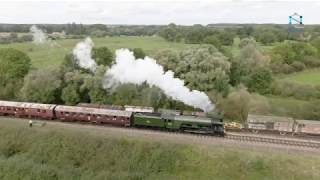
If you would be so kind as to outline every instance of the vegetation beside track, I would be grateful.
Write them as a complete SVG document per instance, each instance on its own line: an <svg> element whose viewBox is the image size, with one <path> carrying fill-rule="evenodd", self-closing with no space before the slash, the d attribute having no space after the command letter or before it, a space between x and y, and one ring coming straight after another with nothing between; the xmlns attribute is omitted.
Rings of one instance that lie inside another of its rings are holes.
<svg viewBox="0 0 320 180"><path fill-rule="evenodd" d="M173 142L153 141L136 137L129 138L101 133L89 133L80 129L57 126L52 124L42 127L36 125L32 128L27 127L27 121L7 118L0 118L0 179L103 179L107 177L111 179L319 179L320 158L309 155L290 155L282 153L265 153L226 148L201 145L197 146L193 145L178 144Z"/></svg>

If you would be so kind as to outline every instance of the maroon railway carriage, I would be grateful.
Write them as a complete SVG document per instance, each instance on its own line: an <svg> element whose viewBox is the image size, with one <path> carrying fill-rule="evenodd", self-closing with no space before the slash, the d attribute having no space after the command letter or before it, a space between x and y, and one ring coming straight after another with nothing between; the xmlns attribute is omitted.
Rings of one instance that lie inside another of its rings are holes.
<svg viewBox="0 0 320 180"><path fill-rule="evenodd" d="M56 105L50 104L29 103L21 102L1 101L0 101L0 115L8 116L12 116L26 118L32 118L47 119L49 120L54 119L54 109Z"/></svg>
<svg viewBox="0 0 320 180"><path fill-rule="evenodd" d="M61 120L64 121L73 121L88 122L100 124L107 124L119 126L131 126L133 115L133 113L128 111L115 110L105 109L91 108L87 107L67 106L62 106L58 105L55 109L55 114L56 118Z"/></svg>
<svg viewBox="0 0 320 180"><path fill-rule="evenodd" d="M122 106L116 105L102 105L96 104L84 103L80 103L76 106L83 107L94 108L105 109L120 110L124 110L126 109Z"/></svg>

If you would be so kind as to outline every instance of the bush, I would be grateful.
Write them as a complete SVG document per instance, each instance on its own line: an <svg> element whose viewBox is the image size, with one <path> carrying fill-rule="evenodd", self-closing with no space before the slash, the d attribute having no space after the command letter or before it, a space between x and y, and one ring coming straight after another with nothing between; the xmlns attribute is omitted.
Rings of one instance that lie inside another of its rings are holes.
<svg viewBox="0 0 320 180"><path fill-rule="evenodd" d="M135 48L132 50L136 59L144 59L146 55L144 51L142 50L144 49L139 48Z"/></svg>
<svg viewBox="0 0 320 180"><path fill-rule="evenodd" d="M306 65L307 66L311 68L318 67L320 67L320 58L311 56L309 56L305 58L304 61Z"/></svg>
<svg viewBox="0 0 320 180"><path fill-rule="evenodd" d="M214 46L218 49L221 49L222 48L222 44L221 43L217 37L213 35L209 36L208 36L204 39L204 43L209 44Z"/></svg>
<svg viewBox="0 0 320 180"><path fill-rule="evenodd" d="M284 81L276 81L272 84L271 89L272 94L285 97L293 97L297 99L306 100L310 100L316 98L320 98L320 90L313 86L309 85L304 85L290 82Z"/></svg>
<svg viewBox="0 0 320 180"><path fill-rule="evenodd" d="M226 99L222 101L222 104L220 105L220 109L223 113L226 119L228 119L234 121L241 122L241 123L246 121L248 116L249 110L250 95L247 91L246 89L242 88L234 92L230 93Z"/></svg>
<svg viewBox="0 0 320 180"><path fill-rule="evenodd" d="M304 63L298 61L294 61L291 65L296 72L298 72L304 70L306 67Z"/></svg>
<svg viewBox="0 0 320 180"><path fill-rule="evenodd" d="M273 80L271 71L269 69L265 68L257 68L250 76L247 85L250 92L257 92L261 94L266 94L270 92L270 87Z"/></svg>
<svg viewBox="0 0 320 180"><path fill-rule="evenodd" d="M257 44L257 43L254 38L243 38L245 39L241 39L241 41L239 45L240 48L242 48L248 45L256 46Z"/></svg>

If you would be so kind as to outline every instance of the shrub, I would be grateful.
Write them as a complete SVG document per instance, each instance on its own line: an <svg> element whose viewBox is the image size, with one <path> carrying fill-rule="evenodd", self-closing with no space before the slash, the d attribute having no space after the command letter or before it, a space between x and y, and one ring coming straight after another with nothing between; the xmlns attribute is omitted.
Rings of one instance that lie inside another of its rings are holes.
<svg viewBox="0 0 320 180"><path fill-rule="evenodd" d="M269 93L271 84L273 80L271 71L269 69L265 68L257 68L255 72L251 75L247 84L248 87L250 92L257 92L261 94L265 94Z"/></svg>
<svg viewBox="0 0 320 180"><path fill-rule="evenodd" d="M298 61L294 61L291 65L296 72L304 70L306 67L304 63Z"/></svg>
<svg viewBox="0 0 320 180"><path fill-rule="evenodd" d="M243 88L231 93L230 93L226 99L222 101L221 107L220 107L226 118L231 120L234 121L242 122L246 121L248 116L249 110L250 95L247 91L247 90Z"/></svg>
<svg viewBox="0 0 320 180"><path fill-rule="evenodd" d="M271 93L275 95L286 97L293 97L297 99L306 100L310 100L316 98L320 98L320 89L316 88L315 86L299 84L291 82L283 81L275 81L271 86Z"/></svg>
<svg viewBox="0 0 320 180"><path fill-rule="evenodd" d="M309 56L305 58L304 61L306 65L307 66L312 68L316 67L320 67L320 58L311 56Z"/></svg>

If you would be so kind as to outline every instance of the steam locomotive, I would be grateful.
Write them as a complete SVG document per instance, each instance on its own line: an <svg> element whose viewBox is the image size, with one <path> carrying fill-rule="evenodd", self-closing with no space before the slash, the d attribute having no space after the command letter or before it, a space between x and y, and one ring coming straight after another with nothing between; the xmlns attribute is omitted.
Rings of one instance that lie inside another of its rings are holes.
<svg viewBox="0 0 320 180"><path fill-rule="evenodd" d="M124 110L120 108L115 109L103 107L92 107L88 105L86 106L68 106L52 104L45 104L21 102L4 101L0 101L0 116L11 116L19 118L40 119L56 121L74 122L91 123L99 125L109 125L127 127L139 127L172 131L198 133L211 135L224 136L224 127L223 120L220 116L204 117L185 115L179 115L167 113L154 113L153 111L147 112L136 112Z"/></svg>

